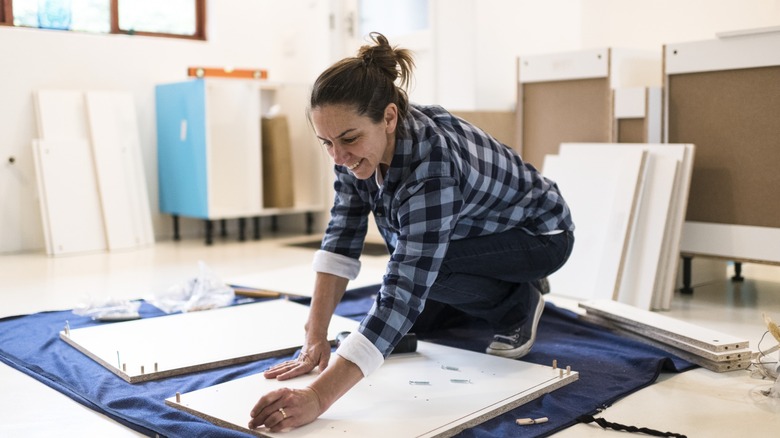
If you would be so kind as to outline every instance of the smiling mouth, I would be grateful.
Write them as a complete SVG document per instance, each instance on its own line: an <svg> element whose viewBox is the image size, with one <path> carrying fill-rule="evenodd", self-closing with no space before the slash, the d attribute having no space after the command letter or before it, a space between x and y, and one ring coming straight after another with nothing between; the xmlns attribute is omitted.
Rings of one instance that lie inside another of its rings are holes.
<svg viewBox="0 0 780 438"><path fill-rule="evenodd" d="M347 166L348 170L352 171L353 170L357 168L362 162L362 159L359 160L351 165Z"/></svg>

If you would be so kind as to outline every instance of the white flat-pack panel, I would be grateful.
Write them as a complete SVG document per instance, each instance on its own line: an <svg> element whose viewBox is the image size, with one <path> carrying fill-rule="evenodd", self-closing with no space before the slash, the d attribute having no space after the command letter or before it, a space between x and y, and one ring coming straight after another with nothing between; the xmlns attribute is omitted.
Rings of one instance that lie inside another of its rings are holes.
<svg viewBox="0 0 780 438"><path fill-rule="evenodd" d="M609 300L595 300L587 302L580 303L579 306L594 314L620 323L642 328L643 330L654 331L668 337L714 352L738 351L749 347L749 341L731 335L692 324L654 312L644 310L625 304Z"/></svg>
<svg viewBox="0 0 780 438"><path fill-rule="evenodd" d="M34 93L34 100L37 118L38 138L46 140L71 140L76 139L89 140L89 130L86 115L86 111L83 92L78 90L39 90Z"/></svg>
<svg viewBox="0 0 780 438"><path fill-rule="evenodd" d="M143 166L133 96L127 92L89 91L86 95L87 108L93 152L109 250L132 248L152 244L154 240L146 182Z"/></svg>
<svg viewBox="0 0 780 438"><path fill-rule="evenodd" d="M273 300L249 304L89 327L59 332L62 339L128 382L136 383L251 361L288 353L300 347L305 337L304 325L307 319L309 307L285 300ZM339 332L357 330L358 322L334 315L331 321L327 339L334 340Z"/></svg>
<svg viewBox="0 0 780 438"><path fill-rule="evenodd" d="M665 261L666 265L663 269L659 270L658 287L654 293L652 309L666 310L670 308L676 285L683 226L685 222L693 164L695 148L693 144L668 144L676 146L658 149L655 153L663 153L667 156L675 159L680 163L677 174L677 178L672 196L669 229L662 245L661 259Z"/></svg>
<svg viewBox="0 0 780 438"><path fill-rule="evenodd" d="M552 293L577 299L613 298L618 286L633 218L634 207L641 185L646 152L637 148L613 149L594 148L591 152L575 157L562 154L557 156L546 155L543 174L557 183L563 196L570 208L575 226L575 243L570 258L561 269L549 277Z"/></svg>
<svg viewBox="0 0 780 438"><path fill-rule="evenodd" d="M605 78L609 76L609 49L605 48L578 51L525 56L520 56L519 77L519 82L523 83L598 78Z"/></svg>
<svg viewBox="0 0 780 438"><path fill-rule="evenodd" d="M744 36L665 45L664 53L665 59L665 75L681 74L699 72L727 70L746 68L766 67L780 65L780 32L771 32Z"/></svg>
<svg viewBox="0 0 780 438"><path fill-rule="evenodd" d="M167 404L204 418L220 426L252 433L260 436L294 438L299 437L442 437L451 436L577 380L578 372L563 373L558 369L424 342L420 342L416 353L391 356L376 372L364 379L343 396L327 411L312 423L284 433L274 433L261 429L251 431L246 427L250 419L249 412L263 394L280 387L303 388L317 378L314 373L283 382L266 379L258 374L200 390L182 394L177 404L175 396L165 400ZM410 384L411 380L428 384ZM458 370L443 369L444 365Z"/></svg>
<svg viewBox="0 0 780 438"><path fill-rule="evenodd" d="M35 163L47 251L48 255L59 255L106 250L106 241L101 209L90 146L86 140L64 140L34 140L32 145Z"/></svg>
<svg viewBox="0 0 780 438"><path fill-rule="evenodd" d="M633 149L647 152L643 181L636 204L624 262L619 281L617 299L640 308L649 310L657 285L657 275L659 270L665 267L661 254L663 242L667 235L667 230L677 174L678 160L668 155L676 150L679 155L683 150L681 145L649 144L610 144L566 143L561 145L560 156L584 160L598 150L599 155L616 157L616 163L620 163L618 152Z"/></svg>
<svg viewBox="0 0 780 438"><path fill-rule="evenodd" d="M725 224L706 223L689 221L684 223L680 248L680 252L690 254L698 254L721 257L747 262L758 259L762 262L780 263L780 229L775 228Z"/></svg>
<svg viewBox="0 0 780 438"><path fill-rule="evenodd" d="M261 115L260 111L261 95L259 85L253 80L221 79L207 79L206 84L206 103L208 163L208 187L209 217L217 218L244 217L258 215L262 208L262 192Z"/></svg>
<svg viewBox="0 0 780 438"><path fill-rule="evenodd" d="M299 265L290 267L228 278L224 281L231 286L237 287L304 297L312 297L316 274L311 265ZM348 290L351 290L382 283L385 269L363 266L355 280L351 280L348 285Z"/></svg>

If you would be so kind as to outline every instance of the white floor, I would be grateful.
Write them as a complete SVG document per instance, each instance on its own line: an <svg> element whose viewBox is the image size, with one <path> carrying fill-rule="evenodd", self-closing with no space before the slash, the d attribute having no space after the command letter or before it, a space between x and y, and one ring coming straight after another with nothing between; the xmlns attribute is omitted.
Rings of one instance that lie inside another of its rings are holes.
<svg viewBox="0 0 780 438"><path fill-rule="evenodd" d="M200 240L187 240L180 242L161 242L149 248L112 254L96 254L51 258L41 253L0 256L0 317L33 313L41 311L71 309L82 303L102 298L145 298L197 275L198 261L203 261L219 276L224 278L309 263L314 250L292 247L285 244L316 239L312 236L269 237L259 241L236 242L216 239L214 245L208 247ZM770 387L771 382L750 377L748 370L716 374L701 368L680 374L662 375L657 383L617 402L601 415L612 422L673 432L693 437L775 436L780 428L780 399L768 399L759 392ZM79 404L4 364L0 364L0 437L91 436L140 436L118 423ZM745 283L734 283L724 280L696 286L693 296L675 296L672 310L664 314L747 339L755 351L766 329L761 314L767 312L776 322L780 320L780 282L751 280L747 271ZM585 437L616 436L623 432L605 431L594 425L577 425L555 435L562 437ZM576 309L576 303L557 297L550 297L559 306ZM365 257L363 263L381 267L384 257ZM765 349L775 344L769 335L760 346Z"/></svg>

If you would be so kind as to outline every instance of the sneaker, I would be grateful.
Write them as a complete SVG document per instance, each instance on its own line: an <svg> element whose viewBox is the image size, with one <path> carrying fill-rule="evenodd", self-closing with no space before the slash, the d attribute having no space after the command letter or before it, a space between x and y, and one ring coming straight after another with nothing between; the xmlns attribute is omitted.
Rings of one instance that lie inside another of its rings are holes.
<svg viewBox="0 0 780 438"><path fill-rule="evenodd" d="M530 287L531 293L530 308L533 312L522 325L515 329L506 333L495 334L491 343L486 350L488 354L510 358L518 359L526 355L530 350L535 340L537 330L537 326L544 309L544 300L541 291L534 287Z"/></svg>
<svg viewBox="0 0 780 438"><path fill-rule="evenodd" d="M543 295L546 294L550 293L550 285L548 280L547 277L545 277L533 283L535 284L535 285Z"/></svg>

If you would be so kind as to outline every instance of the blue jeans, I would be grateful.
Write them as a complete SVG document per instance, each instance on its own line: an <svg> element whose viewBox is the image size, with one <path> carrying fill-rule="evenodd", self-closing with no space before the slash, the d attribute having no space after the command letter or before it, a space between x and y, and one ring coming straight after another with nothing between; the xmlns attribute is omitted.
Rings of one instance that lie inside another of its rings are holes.
<svg viewBox="0 0 780 438"><path fill-rule="evenodd" d="M445 304L468 315L487 321L497 334L523 325L531 311L529 295L530 283L548 276L560 268L570 256L574 240L573 232L564 232L552 235L533 236L519 229L513 229L505 232L487 236L451 241L438 276L429 293L426 308L430 305L436 307L436 302Z"/></svg>

